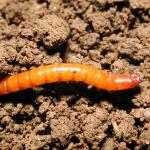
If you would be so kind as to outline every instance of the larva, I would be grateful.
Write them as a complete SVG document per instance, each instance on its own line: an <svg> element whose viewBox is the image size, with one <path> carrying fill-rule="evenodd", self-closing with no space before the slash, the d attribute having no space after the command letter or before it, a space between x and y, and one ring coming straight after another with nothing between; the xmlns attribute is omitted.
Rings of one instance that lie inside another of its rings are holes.
<svg viewBox="0 0 150 150"><path fill-rule="evenodd" d="M5 78L0 81L0 95L2 95L34 87L34 86L38 86L47 83L52 83L62 81L80 81L90 85L94 86L98 89L103 89L109 91L117 91L134 88L135 87L140 83L140 76L135 74L112 74L107 72L103 70L98 69L92 66L88 66L80 64L71 64L64 63L60 64L55 64L51 65L43 66L24 72L14 75Z"/></svg>

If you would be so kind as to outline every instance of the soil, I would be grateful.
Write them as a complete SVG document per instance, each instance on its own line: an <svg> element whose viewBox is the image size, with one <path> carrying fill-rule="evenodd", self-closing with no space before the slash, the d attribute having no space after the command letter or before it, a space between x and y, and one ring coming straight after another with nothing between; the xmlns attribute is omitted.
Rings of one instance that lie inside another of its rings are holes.
<svg viewBox="0 0 150 150"><path fill-rule="evenodd" d="M88 65L92 65L98 68L107 70L114 73L137 73L145 76L138 88L119 92L109 93L105 91L98 90L93 87L80 83L59 83L49 84L7 95L0 96L0 150L21 150L25 149L30 150L46 150L50 149L54 150L61 149L74 150L89 149L96 150L100 149L104 150L121 149L134 149L138 150L143 149L150 149L150 0L73 0L75 1L64 0L0 0L0 78L28 70L34 67L50 64L65 62L70 63L80 63Z"/></svg>

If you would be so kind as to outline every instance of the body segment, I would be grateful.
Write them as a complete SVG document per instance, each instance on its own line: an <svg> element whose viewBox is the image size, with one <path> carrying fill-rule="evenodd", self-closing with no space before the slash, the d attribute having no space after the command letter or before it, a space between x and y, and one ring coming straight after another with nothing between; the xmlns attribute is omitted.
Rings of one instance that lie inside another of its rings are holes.
<svg viewBox="0 0 150 150"><path fill-rule="evenodd" d="M10 76L5 78L0 81L0 95L6 94L34 87L34 86L38 86L47 83L51 83L65 81L80 81L94 86L99 89L103 89L109 91L115 91L129 89L136 87L139 83L141 78L137 75L131 74L133 75L127 74L120 74L118 75L109 73L103 70L100 70L94 67L80 64L71 64L63 63L61 64L56 64L44 66L39 67L25 72Z"/></svg>

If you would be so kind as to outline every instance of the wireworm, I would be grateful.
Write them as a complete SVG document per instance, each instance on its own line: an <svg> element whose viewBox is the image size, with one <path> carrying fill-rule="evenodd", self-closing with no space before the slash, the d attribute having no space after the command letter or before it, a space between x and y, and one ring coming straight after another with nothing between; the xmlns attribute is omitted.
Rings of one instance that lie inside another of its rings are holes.
<svg viewBox="0 0 150 150"><path fill-rule="evenodd" d="M90 85L94 86L98 89L103 89L109 91L117 91L129 89L133 88L139 85L141 76L140 75L132 74L115 74L109 73L106 71L98 69L92 66L90 66L79 64L72 64L62 63L60 64L54 64L45 66L41 66L37 68L31 69L31 70L16 74L5 78L0 81L0 95L6 94L34 87L34 86L38 86L47 83L51 83L63 81L80 81Z"/></svg>

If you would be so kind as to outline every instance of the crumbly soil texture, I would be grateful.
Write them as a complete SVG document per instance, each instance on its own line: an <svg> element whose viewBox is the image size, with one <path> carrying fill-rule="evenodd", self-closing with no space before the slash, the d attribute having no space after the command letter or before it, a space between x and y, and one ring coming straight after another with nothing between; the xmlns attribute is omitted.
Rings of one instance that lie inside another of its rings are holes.
<svg viewBox="0 0 150 150"><path fill-rule="evenodd" d="M98 68L107 70L113 73L135 73L143 75L143 79L138 88L131 90L110 93L105 91L99 90L87 84L70 82L48 84L30 89L6 95L0 96L0 150L7 150L68 150L125 150L133 150L150 149L150 0L58 0L0 0L0 79L10 75L16 74L39 66L57 63L79 63L87 65L92 65Z"/></svg>

